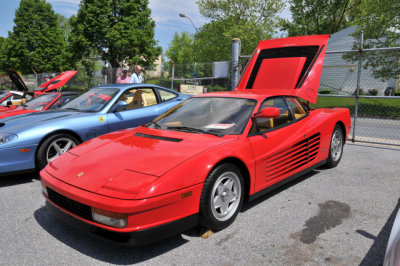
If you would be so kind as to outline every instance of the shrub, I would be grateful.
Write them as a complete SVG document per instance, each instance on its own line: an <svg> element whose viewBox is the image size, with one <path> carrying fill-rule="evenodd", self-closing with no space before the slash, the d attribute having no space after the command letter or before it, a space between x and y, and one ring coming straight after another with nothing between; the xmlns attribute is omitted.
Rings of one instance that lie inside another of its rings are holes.
<svg viewBox="0 0 400 266"><path fill-rule="evenodd" d="M359 95L365 95L365 93L363 89L361 87L359 90ZM355 89L353 93L353 95L357 95L356 94L357 89Z"/></svg>
<svg viewBox="0 0 400 266"><path fill-rule="evenodd" d="M320 89L319 94L330 94L331 92L331 90L321 90Z"/></svg>
<svg viewBox="0 0 400 266"><path fill-rule="evenodd" d="M378 95L378 90L376 89L369 89L368 91L368 95L374 96Z"/></svg>

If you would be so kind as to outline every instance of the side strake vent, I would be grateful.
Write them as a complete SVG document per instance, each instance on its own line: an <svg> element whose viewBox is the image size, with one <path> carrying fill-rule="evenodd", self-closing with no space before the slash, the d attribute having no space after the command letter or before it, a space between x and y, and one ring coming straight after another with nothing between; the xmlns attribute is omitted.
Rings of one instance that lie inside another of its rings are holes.
<svg viewBox="0 0 400 266"><path fill-rule="evenodd" d="M0 127L6 126L4 125L6 124L2 122L1 124L0 122Z"/></svg>
<svg viewBox="0 0 400 266"><path fill-rule="evenodd" d="M266 180L273 179L280 176L285 175L310 162L314 160L318 153L320 145L320 132L310 137L299 142L288 149L265 159Z"/></svg>
<svg viewBox="0 0 400 266"><path fill-rule="evenodd" d="M151 135L137 132L133 135L138 136L148 138L160 140L170 141L175 142L179 142L183 140L184 139L172 138L166 137L154 135Z"/></svg>

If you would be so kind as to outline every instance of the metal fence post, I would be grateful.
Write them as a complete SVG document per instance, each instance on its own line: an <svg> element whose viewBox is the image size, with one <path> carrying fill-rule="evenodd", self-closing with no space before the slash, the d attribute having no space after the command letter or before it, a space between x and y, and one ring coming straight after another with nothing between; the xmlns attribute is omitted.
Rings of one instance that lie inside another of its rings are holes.
<svg viewBox="0 0 400 266"><path fill-rule="evenodd" d="M174 80L174 71L175 65L176 64L172 63L172 69L171 73L172 71L171 78L171 90L173 90Z"/></svg>
<svg viewBox="0 0 400 266"><path fill-rule="evenodd" d="M232 41L232 77L231 90L233 91L239 79L239 60L241 45L240 46L241 42L240 39L236 38L235 37Z"/></svg>
<svg viewBox="0 0 400 266"><path fill-rule="evenodd" d="M357 86L355 96L355 110L353 123L353 127L352 142L355 142L355 136L356 122L358 115L359 98L360 84L361 73L362 63L363 43L363 31L361 31L360 35L360 39L359 58L358 65L357 82Z"/></svg>

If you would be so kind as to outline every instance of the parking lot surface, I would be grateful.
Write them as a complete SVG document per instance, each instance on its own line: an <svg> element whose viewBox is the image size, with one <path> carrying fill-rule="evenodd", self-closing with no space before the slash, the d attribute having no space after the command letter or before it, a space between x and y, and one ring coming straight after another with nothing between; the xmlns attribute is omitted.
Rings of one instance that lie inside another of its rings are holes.
<svg viewBox="0 0 400 266"><path fill-rule="evenodd" d="M2 212L0 218L1 237L0 242L1 265L89 265L112 264L126 265L139 263L149 265L312 265L381 265L394 217L400 205L400 152L399 148L356 144L348 143L345 148L341 163L334 169L318 169L272 192L245 205L235 222L231 226L204 239L199 234L201 228L197 227L169 239L145 247L135 248L120 247L100 241L74 230L53 217L45 208L40 185L36 175L10 176L0 177L0 208Z"/></svg>

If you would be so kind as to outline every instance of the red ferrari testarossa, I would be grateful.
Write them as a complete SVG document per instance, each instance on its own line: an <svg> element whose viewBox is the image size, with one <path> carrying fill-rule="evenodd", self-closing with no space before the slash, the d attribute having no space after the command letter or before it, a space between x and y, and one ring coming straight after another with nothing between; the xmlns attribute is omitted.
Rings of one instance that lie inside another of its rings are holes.
<svg viewBox="0 0 400 266"><path fill-rule="evenodd" d="M42 187L48 208L65 221L97 236L115 241L133 245L145 244L183 231L199 223L213 230L220 230L230 225L235 219L244 201L251 200L319 166L335 167L341 159L344 144L350 131L350 114L348 109L339 108L310 110L299 98L315 103L327 43L329 35L320 35L268 40L260 42L234 91L209 93L188 99L146 125L101 136L70 150L49 164L41 173Z"/></svg>

